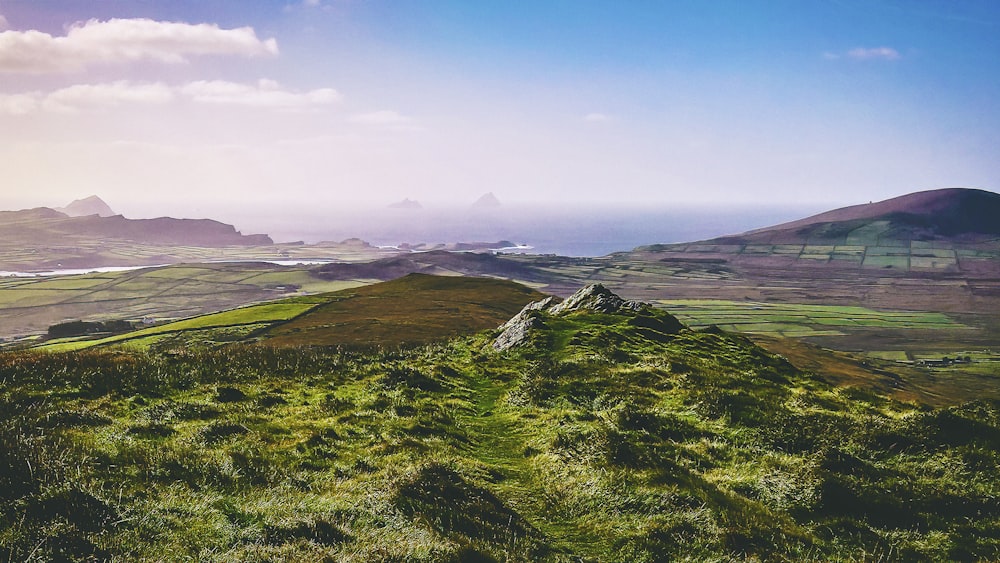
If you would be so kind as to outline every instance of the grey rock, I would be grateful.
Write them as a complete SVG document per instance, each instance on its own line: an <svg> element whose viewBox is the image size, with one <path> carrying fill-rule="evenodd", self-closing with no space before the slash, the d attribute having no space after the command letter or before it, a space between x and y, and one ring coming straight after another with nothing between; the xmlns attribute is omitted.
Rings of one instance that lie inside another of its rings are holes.
<svg viewBox="0 0 1000 563"><path fill-rule="evenodd" d="M558 298L551 296L542 300L525 305L515 316L499 327L502 332L493 342L493 348L498 351L507 350L524 344L530 337L531 330L545 325L538 313L549 309L558 302Z"/></svg>
<svg viewBox="0 0 1000 563"><path fill-rule="evenodd" d="M639 312L649 305L638 301L623 299L605 287L601 284L591 284L578 291L561 303L551 308L549 312L554 315L558 315L581 310L590 310L605 313L619 313L625 311Z"/></svg>
<svg viewBox="0 0 1000 563"><path fill-rule="evenodd" d="M564 315L575 311L586 310L607 313L640 312L650 306L638 301L623 299L602 285L594 284L583 288L562 302L551 296L539 301L528 304L517 314L499 328L502 332L493 342L492 347L499 352L520 346L529 340L532 330L545 326L542 312L554 315Z"/></svg>

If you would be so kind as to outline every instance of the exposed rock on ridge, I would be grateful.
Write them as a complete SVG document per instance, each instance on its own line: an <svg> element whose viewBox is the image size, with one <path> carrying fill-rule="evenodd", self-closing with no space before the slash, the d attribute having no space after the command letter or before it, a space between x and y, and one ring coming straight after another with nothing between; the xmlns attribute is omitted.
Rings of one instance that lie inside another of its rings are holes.
<svg viewBox="0 0 1000 563"><path fill-rule="evenodd" d="M604 313L619 313L623 311L640 311L650 305L632 300L625 300L606 288L601 284L593 284L585 287L575 293L564 301L552 307L550 313L554 315L558 315L574 311L586 309Z"/></svg>
<svg viewBox="0 0 1000 563"><path fill-rule="evenodd" d="M546 315L560 316L579 311L590 311L608 314L620 314L630 316L629 324L662 333L675 333L684 326L672 316L662 312L657 315L650 304L632 300L625 300L600 284L592 284L581 289L565 300L560 302L557 297L548 297L543 300L527 304L520 312L498 328L502 332L492 343L493 350L502 351L523 345L528 341L533 330L544 328Z"/></svg>
<svg viewBox="0 0 1000 563"><path fill-rule="evenodd" d="M523 309L499 328L503 332L494 340L493 349L500 351L515 347L527 341L531 330L545 325L539 313L550 308L558 302L558 297L550 296L542 300L527 304Z"/></svg>

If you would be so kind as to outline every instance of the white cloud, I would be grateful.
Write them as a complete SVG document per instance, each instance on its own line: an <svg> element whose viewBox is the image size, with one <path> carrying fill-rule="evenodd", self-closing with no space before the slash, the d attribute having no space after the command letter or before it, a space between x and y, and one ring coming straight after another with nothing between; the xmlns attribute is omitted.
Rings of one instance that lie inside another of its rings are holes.
<svg viewBox="0 0 1000 563"><path fill-rule="evenodd" d="M373 112L355 115L348 120L352 122L375 125L404 125L410 123L412 119L402 115L395 111L389 110L382 110Z"/></svg>
<svg viewBox="0 0 1000 563"><path fill-rule="evenodd" d="M7 95L0 94L0 114L23 115L39 111L70 113L90 109L101 109L126 104L166 104L181 98L199 103L285 110L304 109L332 104L341 100L336 90L325 88L300 93L285 89L276 82L262 79L255 85L221 81L200 81L172 87L161 83L136 83L125 81L97 84L80 84L49 92L35 92Z"/></svg>
<svg viewBox="0 0 1000 563"><path fill-rule="evenodd" d="M595 122L593 123L606 122L611 121L612 118L609 115L601 113L589 113L583 116L583 120L587 122Z"/></svg>
<svg viewBox="0 0 1000 563"><path fill-rule="evenodd" d="M16 94L14 95L0 95L0 114L23 115L31 113L37 110L40 104L37 96L30 94Z"/></svg>
<svg viewBox="0 0 1000 563"><path fill-rule="evenodd" d="M9 27L8 20L2 15L4 14L0 14L0 32L6 31Z"/></svg>
<svg viewBox="0 0 1000 563"><path fill-rule="evenodd" d="M866 48L855 48L847 52L847 56L853 59L860 60L896 60L902 57L898 51L892 48L884 47Z"/></svg>
<svg viewBox="0 0 1000 563"><path fill-rule="evenodd" d="M215 24L191 24L179 22L163 22L146 19L112 19L107 21L92 20L70 26L65 35L57 37L37 30L0 32L0 72L15 72L38 73L80 70L93 64L130 62L148 60L166 63L186 63L190 56L213 55L265 56L278 54L276 39L260 40L252 28L221 29Z"/></svg>
<svg viewBox="0 0 1000 563"><path fill-rule="evenodd" d="M321 5L321 4L320 0L303 0L303 6L306 7L317 7Z"/></svg>
<svg viewBox="0 0 1000 563"><path fill-rule="evenodd" d="M250 85L225 81L199 81L190 83L179 89L182 94L195 102L214 104L236 105L280 109L298 109L331 104L340 101L341 97L336 90L328 88L317 89L300 93L284 89L275 81L262 79L255 85Z"/></svg>
<svg viewBox="0 0 1000 563"><path fill-rule="evenodd" d="M55 91L44 96L40 104L42 110L57 112L72 112L92 108L104 108L127 104L164 104L174 100L174 93L169 87L161 83L136 84L125 81L119 81L112 83L75 85Z"/></svg>

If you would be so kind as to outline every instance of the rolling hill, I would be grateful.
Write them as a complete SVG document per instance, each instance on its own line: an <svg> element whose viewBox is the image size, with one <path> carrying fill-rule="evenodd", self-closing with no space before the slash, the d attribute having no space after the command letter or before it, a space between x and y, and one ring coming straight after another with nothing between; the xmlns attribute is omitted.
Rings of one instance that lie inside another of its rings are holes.
<svg viewBox="0 0 1000 563"><path fill-rule="evenodd" d="M656 280L639 294L644 298L702 298L709 294L717 299L855 306L887 310L936 311L980 317L979 325L993 327L989 318L1000 312L1000 220L1000 194L974 189L947 189L915 193L881 202L844 208L789 223L709 240L688 243L650 245L614 255L612 261L624 269L667 269L686 272L685 278ZM644 282L626 271L621 282L626 285Z"/></svg>
<svg viewBox="0 0 1000 563"><path fill-rule="evenodd" d="M242 344L195 348L89 350L75 353L0 352L0 560L160 560L164 558L240 561L460 561L881 560L974 561L1000 558L1000 402L985 399L940 408L892 399L882 387L844 384L858 365L836 365L837 378L828 378L821 366L804 370L741 336L716 329L690 330L669 314L590 285L555 306L548 298L523 308L499 329L401 349L290 348ZM407 292L389 283L359 299L340 294L345 303L387 298L383 312L399 322ZM409 277L410 294L441 292L454 296L469 289L450 278ZM497 350L496 342L518 319L531 321L517 344ZM425 309L416 307L402 330L422 320ZM515 289L489 279L487 294ZM540 297L521 287L518 302Z"/></svg>
<svg viewBox="0 0 1000 563"><path fill-rule="evenodd" d="M176 349L235 342L256 342L277 347L319 346L353 348L391 347L434 342L495 327L509 318L527 303L542 296L538 292L510 281L485 278L409 274L393 281L304 297L294 297L190 318L95 340L72 339L45 344L42 348L51 351L79 350L101 346L120 345L143 348Z"/></svg>
<svg viewBox="0 0 1000 563"><path fill-rule="evenodd" d="M818 244L822 241L844 244L853 237L859 239L877 234L882 239L902 242L939 240L960 243L995 242L1000 236L1000 194L977 189L951 188L912 193L883 201L837 209L795 221L752 231L739 235L714 239L721 243L740 241L744 243L788 243Z"/></svg>

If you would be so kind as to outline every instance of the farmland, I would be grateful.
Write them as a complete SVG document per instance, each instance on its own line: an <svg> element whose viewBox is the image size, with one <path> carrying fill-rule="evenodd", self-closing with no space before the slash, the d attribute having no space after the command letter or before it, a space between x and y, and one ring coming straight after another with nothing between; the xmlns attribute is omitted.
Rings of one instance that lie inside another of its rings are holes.
<svg viewBox="0 0 1000 563"><path fill-rule="evenodd" d="M723 329L738 332L798 338L817 336L842 336L852 331L875 329L906 330L935 330L950 331L967 330L971 329L942 313L906 311L877 311L863 307L814 305L808 304L740 302L717 300L660 300L657 304L667 309L690 325L698 327L717 325Z"/></svg>
<svg viewBox="0 0 1000 563"><path fill-rule="evenodd" d="M306 267L288 267L257 263L182 265L111 273L98 273L59 277L7 278L0 281L0 334L10 337L44 332L50 325L75 319L106 320L118 319L138 321L148 319L158 322L208 313L256 302L272 300L287 296L337 290L365 284L365 280L324 281L313 276Z"/></svg>

